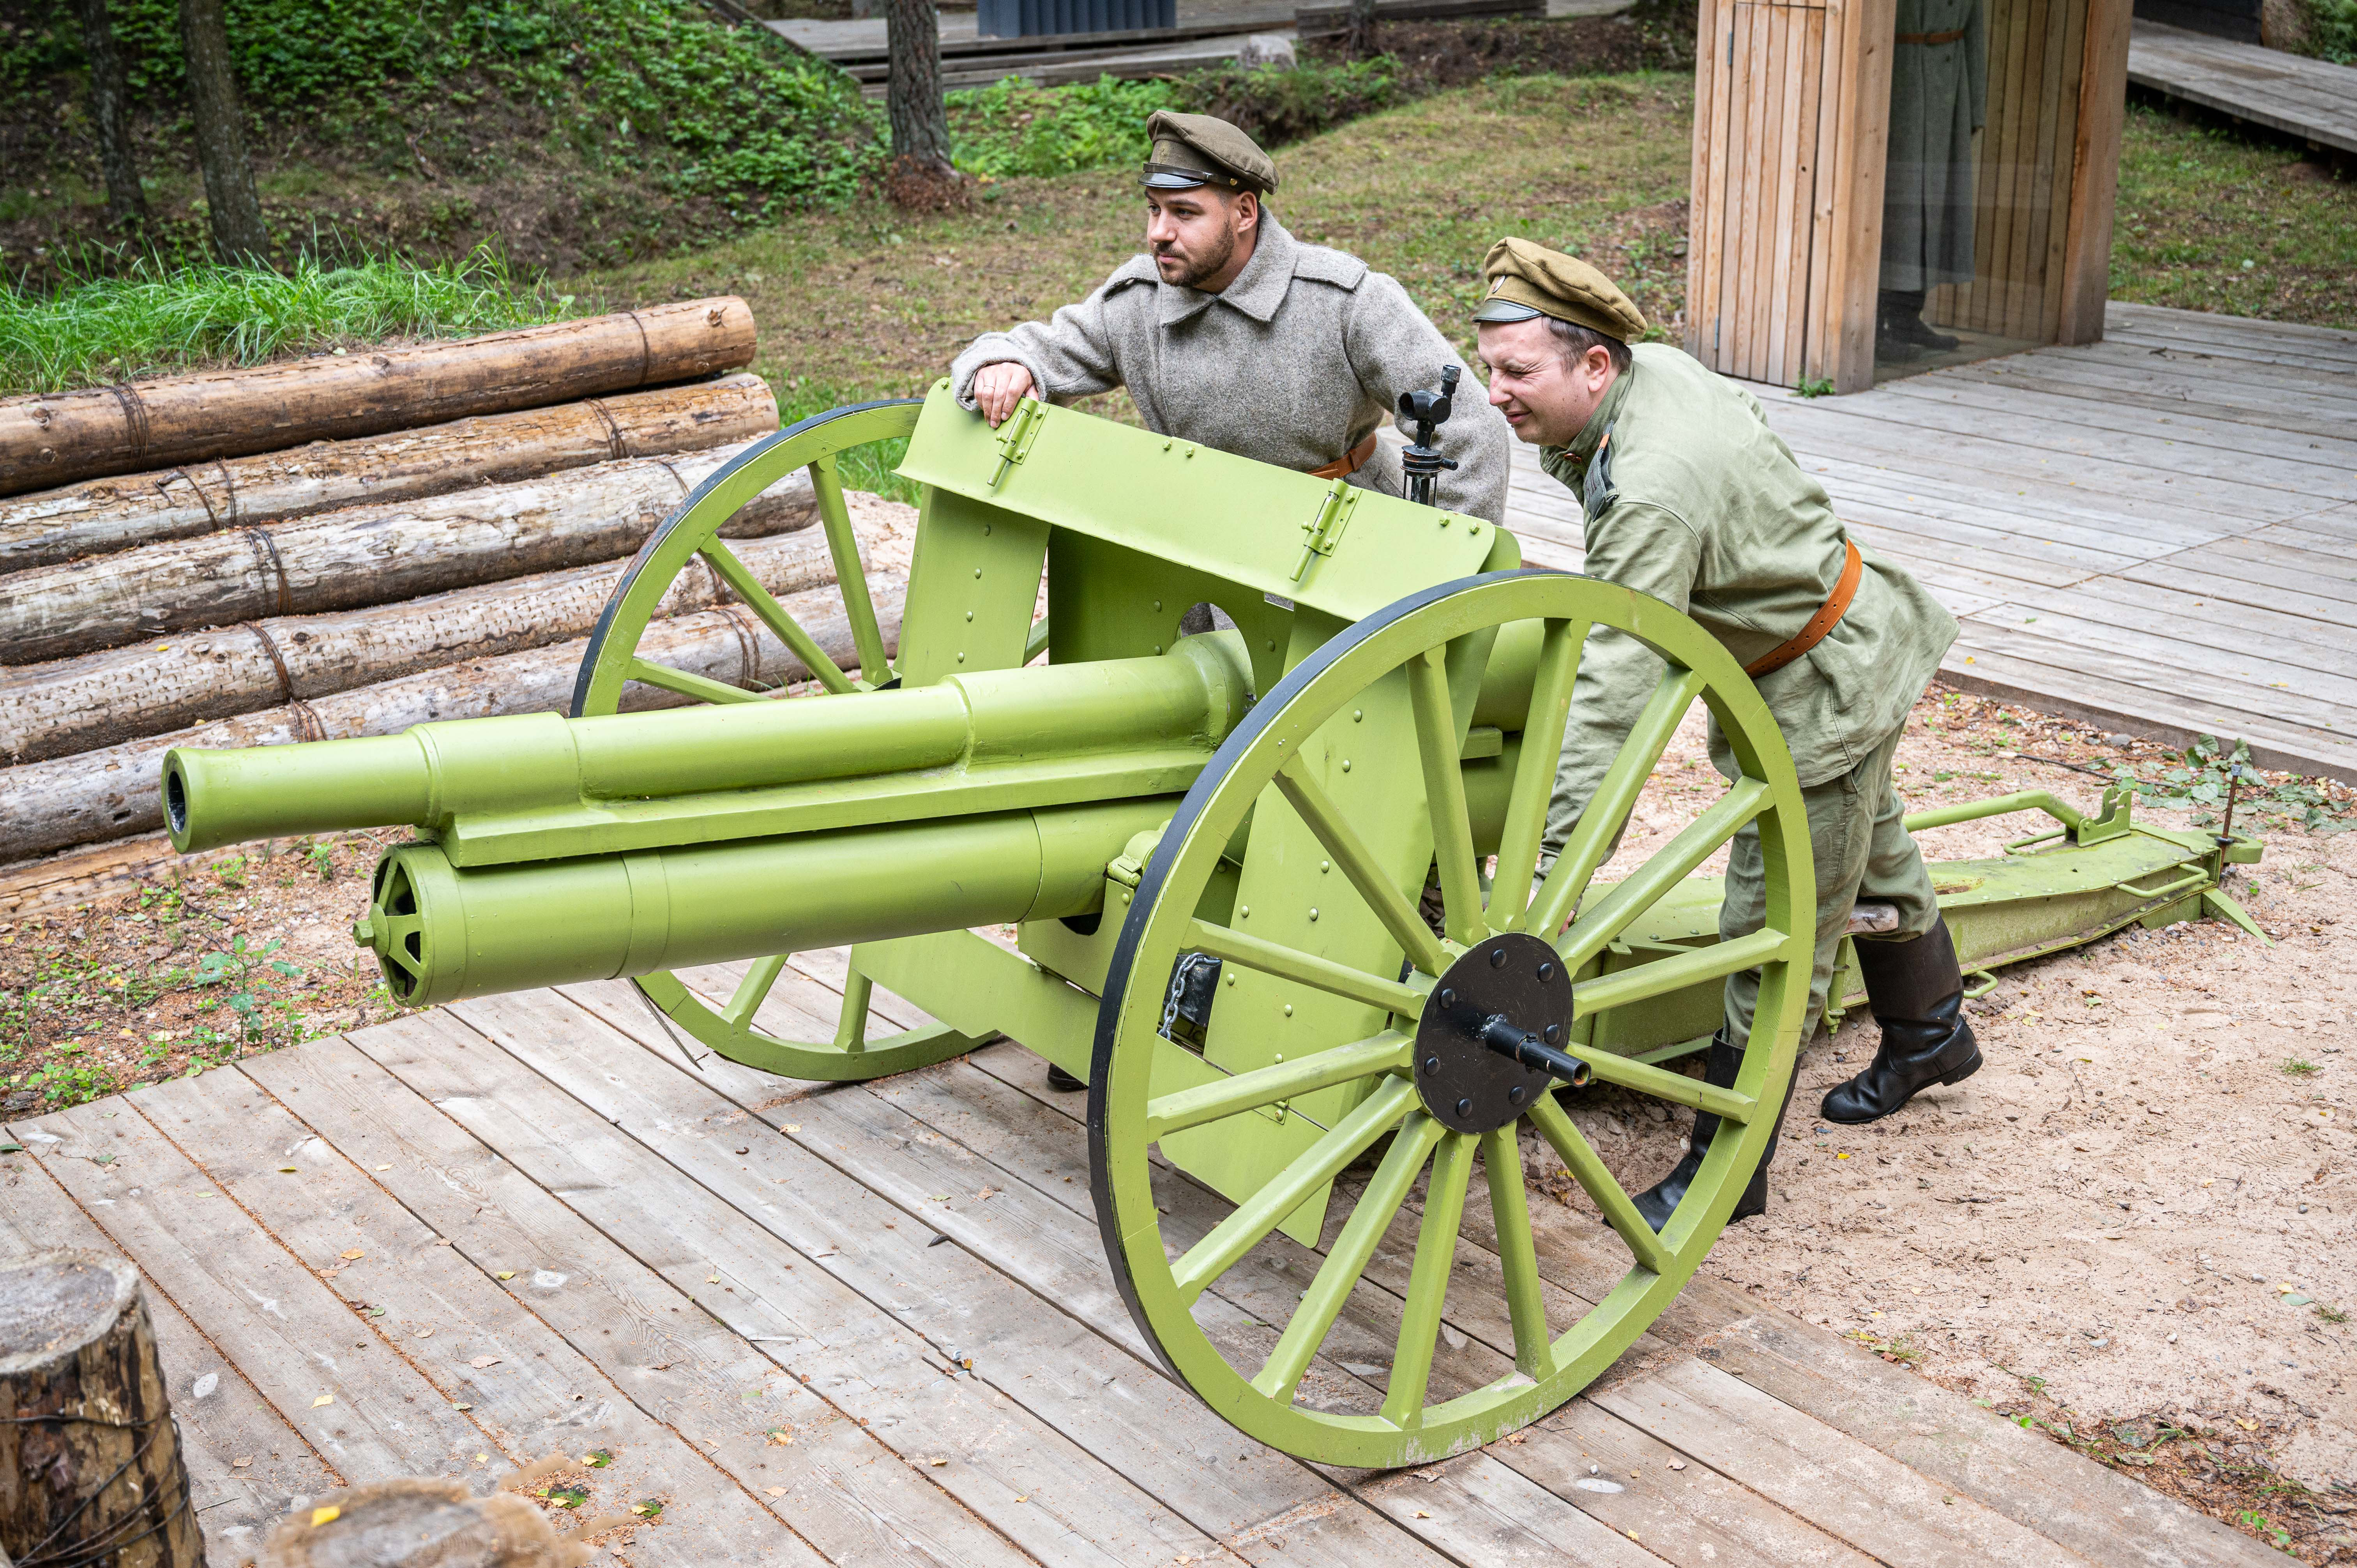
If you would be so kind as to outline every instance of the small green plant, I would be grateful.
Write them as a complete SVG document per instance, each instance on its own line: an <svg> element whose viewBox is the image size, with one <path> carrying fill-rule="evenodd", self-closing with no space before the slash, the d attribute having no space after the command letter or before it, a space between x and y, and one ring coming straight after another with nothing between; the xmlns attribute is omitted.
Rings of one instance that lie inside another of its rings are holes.
<svg viewBox="0 0 2357 1568"><path fill-rule="evenodd" d="M1795 388L1796 395L1804 399L1814 399L1833 394L1835 391L1835 384L1831 378L1803 376Z"/></svg>
<svg viewBox="0 0 2357 1568"><path fill-rule="evenodd" d="M2305 0L2309 24L2307 43L2316 57L2342 65L2357 65L2357 0Z"/></svg>
<svg viewBox="0 0 2357 1568"><path fill-rule="evenodd" d="M2236 1516L2237 1521L2253 1531L2271 1536L2279 1550L2288 1549L2291 1543L2290 1534L2255 1509L2243 1509Z"/></svg>
<svg viewBox="0 0 2357 1568"><path fill-rule="evenodd" d="M2315 1314L2326 1323L2336 1325L2344 1324L2350 1321L2351 1315L2348 1311L2319 1303L2314 1305Z"/></svg>
<svg viewBox="0 0 2357 1568"><path fill-rule="evenodd" d="M269 976L291 981L301 974L298 965L270 957L284 945L278 938L256 946L239 934L229 949L203 954L190 983L198 987L219 986L225 988L228 1006L237 1018L245 1045L258 1044L270 1035L285 1032L294 1023L292 1000L273 994L278 988ZM274 1026L269 1022L274 1013L279 1021Z"/></svg>
<svg viewBox="0 0 2357 1568"><path fill-rule="evenodd" d="M2297 1076L2309 1076L2322 1070L2318 1065L2301 1058L2293 1058L2285 1059L2280 1065L2280 1070L2288 1075Z"/></svg>
<svg viewBox="0 0 2357 1568"><path fill-rule="evenodd" d="M247 859L242 855L231 855L216 862L214 868L216 877L224 888L242 889L247 886Z"/></svg>
<svg viewBox="0 0 2357 1568"><path fill-rule="evenodd" d="M2316 784L2296 778L2273 788L2253 765L2247 741L2226 742L2207 735L2198 736L2172 766L2163 766L2151 777L2131 764L2115 769L2115 783L2132 788L2141 801L2164 808L2194 811L2196 825L2220 823L2230 787L2235 791L2237 812L2262 812L2286 819L2315 834L2338 834L2357 826L2357 814L2339 807Z"/></svg>
<svg viewBox="0 0 2357 1568"><path fill-rule="evenodd" d="M116 1092L117 1086L107 1069L94 1064L59 1061L6 1080L7 1087L37 1090L41 1099L54 1109L68 1109Z"/></svg>

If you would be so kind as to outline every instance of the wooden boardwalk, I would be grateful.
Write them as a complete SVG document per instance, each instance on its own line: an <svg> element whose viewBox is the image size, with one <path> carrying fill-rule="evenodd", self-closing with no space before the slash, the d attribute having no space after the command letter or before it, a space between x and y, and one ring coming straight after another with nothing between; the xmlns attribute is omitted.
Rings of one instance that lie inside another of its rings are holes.
<svg viewBox="0 0 2357 1568"><path fill-rule="evenodd" d="M1809 401L1775 388L1752 387L1804 467L1820 475L1860 541L1918 573L1964 623L1942 675L1957 684L2179 743L2200 732L2247 738L2264 765L2357 779L2357 333L2113 302L2105 338L1890 381L1866 393ZM1534 563L1577 568L1582 538L1577 501L1521 446L1508 518Z"/></svg>
<svg viewBox="0 0 2357 1568"><path fill-rule="evenodd" d="M1322 1470L1256 1446L1157 1372L1114 1292L1091 1209L1081 1098L1045 1091L1040 1060L1008 1042L938 1069L860 1087L797 1085L682 1052L625 985L606 983L463 1004L11 1126L27 1154L0 1155L0 1253L63 1243L120 1250L144 1269L215 1568L245 1563L268 1523L343 1485L407 1475L460 1475L476 1487L553 1452L611 1451L611 1467L587 1472L592 1519L659 1499L662 1518L607 1539L630 1564L727 1565L1404 1564L2118 1564L2154 1568L2280 1562L2255 1542L1928 1382L1704 1277L1597 1387L1524 1434L1429 1468L1386 1474ZM1553 1284L1587 1299L1621 1267L1616 1239L1544 1203L1539 1251ZM771 993L764 1027L824 1031L841 961L819 955ZM1230 1279L1305 1280L1307 1251L1277 1235ZM1453 1300L1450 1331L1512 1355L1505 1314ZM1371 1283L1337 1335L1379 1333L1398 1298ZM1496 1270L1477 1197L1459 1258ZM1213 1201L1174 1177L1174 1209Z"/></svg>
<svg viewBox="0 0 2357 1568"><path fill-rule="evenodd" d="M2142 20L2133 24L2127 74L2133 85L2184 101L2301 139L2309 145L2357 156L2357 69Z"/></svg>

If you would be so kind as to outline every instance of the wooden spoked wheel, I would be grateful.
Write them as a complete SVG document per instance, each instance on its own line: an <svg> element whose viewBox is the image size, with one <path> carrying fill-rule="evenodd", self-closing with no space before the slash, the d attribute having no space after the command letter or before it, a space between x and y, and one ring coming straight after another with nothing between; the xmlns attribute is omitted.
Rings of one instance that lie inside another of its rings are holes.
<svg viewBox="0 0 2357 1568"><path fill-rule="evenodd" d="M923 404L909 401L851 405L802 421L748 447L694 490L642 545L602 612L577 677L572 709L575 717L617 713L630 682L645 682L699 703L743 703L770 698L640 656L646 628L673 584L700 560L808 669L831 697L850 698L889 683L893 677L837 472L839 457L847 450L909 435ZM782 1037L759 1027L756 1018L791 956L782 951L754 961L724 1005L713 1007L670 971L650 973L632 982L656 1008L697 1040L729 1058L763 1070L804 1079L856 1080L911 1069L970 1050L980 1042L940 1025L866 1038L871 983L855 968L849 973L839 1021L832 1040L806 1041ZM858 674L845 671L727 547L719 531L756 496L797 470L807 468L858 659Z"/></svg>
<svg viewBox="0 0 2357 1568"><path fill-rule="evenodd" d="M1405 599L1331 639L1265 697L1198 779L1145 869L1109 972L1095 1041L1090 1105L1094 1196L1103 1240L1134 1318L1172 1373L1239 1428L1279 1449L1319 1462L1379 1467L1420 1462L1487 1442L1557 1407L1611 1363L1674 1298L1717 1236L1764 1151L1792 1073L1811 966L1814 900L1805 813L1782 736L1756 689L1715 638L1660 601L1593 578L1516 571L1460 581ZM1576 1049L1587 1021L1755 966L1761 973L1756 1023L1732 1090L1610 1055L1577 1053L1596 1079L1722 1118L1697 1179L1658 1237L1546 1085L1481 1046L1440 1045L1472 993L1520 974L1520 1001L1472 1001ZM1469 716L1450 693L1451 644L1532 620L1544 628L1527 733L1558 736L1589 629L1626 631L1662 655L1668 668L1549 875L1531 892L1558 747L1544 738L1522 746L1495 845L1476 842L1458 758ZM1249 905L1223 925L1202 918L1206 893L1249 812L1255 837L1289 810L1340 875L1327 900L1361 899L1389 937L1388 959L1355 967L1247 933ZM1371 1026L1250 1070L1213 1074L1163 1035L1168 978L1189 951L1291 985L1297 998L1347 998ZM1446 916L1444 940L1418 917L1422 842L1406 877L1386 871L1382 824L1350 819L1330 745L1396 681L1405 683L1417 744L1386 766L1419 773ZM1760 830L1768 885L1764 929L1573 983L1645 911L1750 822ZM1618 885L1588 894L1649 775L1695 701L1715 714L1744 774L1717 802ZM1157 1144L1232 1118L1239 1137L1265 1133L1253 1118L1322 1106L1315 1138L1237 1202L1201 1195L1191 1223L1157 1208ZM1541 1277L1516 1135L1524 1120L1551 1145L1627 1249L1626 1273L1579 1295ZM1338 1184L1315 1257L1276 1232L1285 1217L1387 1139L1372 1174L1354 1193ZM1459 1238L1476 1155L1484 1165L1496 1241L1486 1251ZM1360 1347L1381 1343L1388 1367L1326 1349L1340 1319ZM1295 1288L1254 1293L1254 1268ZM1498 867L1485 900L1480 867L1493 847Z"/></svg>

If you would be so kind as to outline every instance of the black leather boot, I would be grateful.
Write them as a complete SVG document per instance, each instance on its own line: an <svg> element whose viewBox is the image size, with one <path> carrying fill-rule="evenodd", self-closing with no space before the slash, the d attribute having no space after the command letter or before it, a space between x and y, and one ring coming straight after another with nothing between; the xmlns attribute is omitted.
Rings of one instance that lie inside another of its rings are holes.
<svg viewBox="0 0 2357 1568"><path fill-rule="evenodd" d="M1720 1117L1697 1110L1689 1139L1689 1148L1671 1172L1653 1187L1633 1197L1632 1203L1649 1226L1658 1234L1684 1196L1720 1124ZM1733 1088L1742 1054L1728 1043L1724 1027L1713 1038L1706 1060L1705 1082L1718 1089ZM1766 1212L1767 1173L1776 1150L1777 1137L1773 1134L1751 1179L1730 1216L1730 1223ZM1791 1088L1789 1082L1784 1105L1789 1105ZM1777 1124L1781 1126L1783 1106L1780 1106Z"/></svg>
<svg viewBox="0 0 2357 1568"><path fill-rule="evenodd" d="M1085 1080L1051 1063L1048 1066L1046 1079L1048 1088L1058 1092L1071 1092L1088 1088Z"/></svg>
<svg viewBox="0 0 2357 1568"><path fill-rule="evenodd" d="M1820 1109L1825 1120L1848 1124L1870 1122L1896 1112L1915 1094L1934 1084L1955 1084L1977 1071L1983 1059L1969 1023L1963 1017L1963 976L1944 919L1921 937L1907 941L1859 940L1855 944L1869 1003L1882 1033L1874 1062L1857 1076L1828 1091Z"/></svg>

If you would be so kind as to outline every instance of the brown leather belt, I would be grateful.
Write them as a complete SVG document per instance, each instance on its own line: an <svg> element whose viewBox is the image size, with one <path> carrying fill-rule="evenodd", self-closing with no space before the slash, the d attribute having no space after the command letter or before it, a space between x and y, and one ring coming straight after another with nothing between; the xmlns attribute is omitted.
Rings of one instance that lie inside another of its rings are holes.
<svg viewBox="0 0 2357 1568"><path fill-rule="evenodd" d="M1856 543L1846 542L1846 561L1839 577L1828 597L1796 636L1745 667L1746 674L1756 678L1770 672L1802 657L1822 640L1841 619L1853 599L1862 575L1862 559Z"/></svg>
<svg viewBox="0 0 2357 1568"><path fill-rule="evenodd" d="M1310 477L1328 480L1342 478L1362 467L1373 454L1377 445L1377 435L1372 432L1340 458L1308 471Z"/></svg>
<svg viewBox="0 0 2357 1568"><path fill-rule="evenodd" d="M1896 42L1901 44L1922 45L1942 45L1960 41L1964 36L1964 29L1959 28L1937 33L1900 34L1896 36Z"/></svg>

